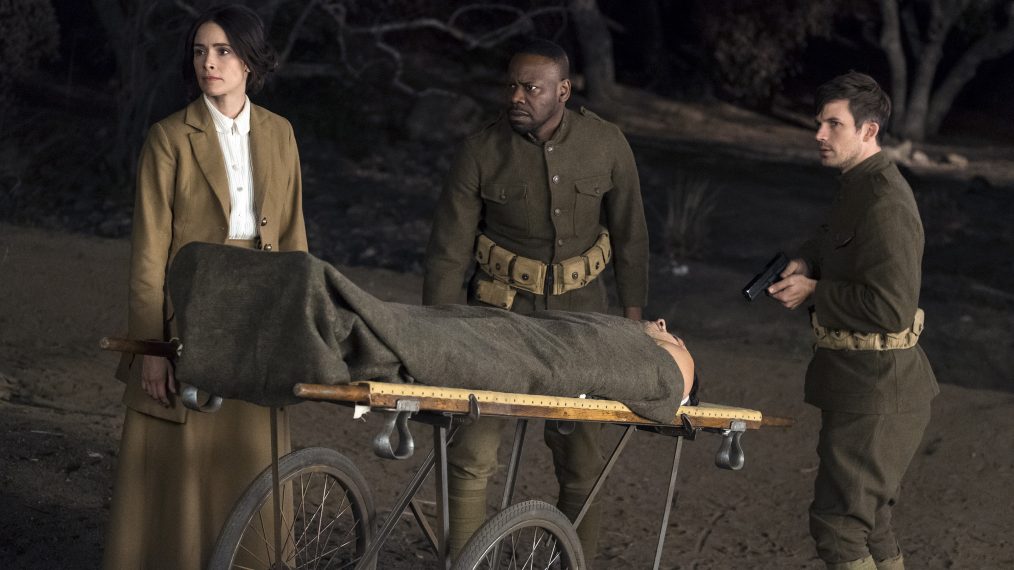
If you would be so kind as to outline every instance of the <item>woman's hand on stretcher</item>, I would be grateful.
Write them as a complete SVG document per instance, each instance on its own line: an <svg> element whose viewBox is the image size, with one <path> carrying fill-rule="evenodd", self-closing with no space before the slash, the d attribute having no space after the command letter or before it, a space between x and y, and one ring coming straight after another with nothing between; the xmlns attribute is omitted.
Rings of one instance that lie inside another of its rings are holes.
<svg viewBox="0 0 1014 570"><path fill-rule="evenodd" d="M153 399L159 402L166 407L170 406L169 393L176 395L177 391L173 368L170 362L167 358L156 356L144 355L142 362L141 384L145 392Z"/></svg>

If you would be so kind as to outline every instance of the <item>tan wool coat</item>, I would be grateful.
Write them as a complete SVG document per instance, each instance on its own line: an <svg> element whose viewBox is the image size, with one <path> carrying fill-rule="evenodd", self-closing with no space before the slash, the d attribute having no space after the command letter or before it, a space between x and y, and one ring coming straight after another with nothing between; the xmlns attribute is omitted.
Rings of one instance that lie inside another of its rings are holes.
<svg viewBox="0 0 1014 570"><path fill-rule="evenodd" d="M180 248L193 241L223 243L227 240L230 211L230 195L224 159L212 118L203 98L198 98L184 109L156 123L150 130L139 160L133 227L129 296L128 338L168 340L172 316L171 304L166 297L165 283L168 266ZM298 152L292 128L286 119L254 104L251 109L250 150L253 173L254 205L259 225L259 248L269 251L308 250L302 210L302 188ZM125 355L116 376L127 383L124 402L130 408L149 415L179 422L185 421L186 409L177 404L166 410L142 391L138 383L141 359Z"/></svg>
<svg viewBox="0 0 1014 570"><path fill-rule="evenodd" d="M241 401L226 401L216 413L189 413L175 397L166 409L145 394L140 385L141 358L125 355L116 376L126 382L124 401L126 410L103 560L103 569L204 569L220 530L234 505L251 481L270 464L270 410ZM227 242L231 203L225 162L213 121L203 98L152 126L141 153L136 192L129 291L128 337L142 339L168 339L173 327L173 312L166 288L167 269L179 249L193 241L220 243ZM292 128L284 118L252 104L249 136L255 209L259 233L257 247L266 251L306 250L299 157ZM279 411L279 453L289 451L288 415Z"/></svg>

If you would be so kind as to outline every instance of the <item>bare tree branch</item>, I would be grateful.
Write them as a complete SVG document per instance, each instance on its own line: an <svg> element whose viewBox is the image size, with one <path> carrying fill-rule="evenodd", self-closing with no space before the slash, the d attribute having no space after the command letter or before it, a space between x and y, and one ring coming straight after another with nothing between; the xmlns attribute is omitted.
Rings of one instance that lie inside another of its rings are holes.
<svg viewBox="0 0 1014 570"><path fill-rule="evenodd" d="M927 125L930 132L936 131L960 91L975 75L983 62L1003 56L1014 51L1014 2L1008 2L1007 7L1007 21L1004 27L979 39L963 54L934 92L928 112Z"/></svg>
<svg viewBox="0 0 1014 570"><path fill-rule="evenodd" d="M182 0L175 0L174 4L185 13L191 17L196 19L202 13L191 4Z"/></svg>
<svg viewBox="0 0 1014 570"><path fill-rule="evenodd" d="M307 19L311 12L318 5L318 0L309 0L305 5L302 11L290 29L285 46L279 54L279 65L287 61L302 29Z"/></svg>
<svg viewBox="0 0 1014 570"><path fill-rule="evenodd" d="M388 34L427 30L441 33L461 43L468 49L493 47L532 29L536 18L554 14L566 16L566 9L561 6L549 6L527 11L501 4L475 4L459 7L446 19L428 17L376 23L369 25L353 25L348 22L348 10L345 4L339 0L313 0L315 4L331 17L337 25L336 41L339 48L339 58L344 69L354 78L361 77L365 69L379 63L372 61L358 68L352 63L348 47L347 36L368 36L372 38L372 45L386 56L393 66L392 85L400 91L410 94L418 94L416 90L403 81L404 57L401 51L387 39ZM514 19L502 26L480 33L465 29L458 23L466 16L478 12L500 12L508 15Z"/></svg>

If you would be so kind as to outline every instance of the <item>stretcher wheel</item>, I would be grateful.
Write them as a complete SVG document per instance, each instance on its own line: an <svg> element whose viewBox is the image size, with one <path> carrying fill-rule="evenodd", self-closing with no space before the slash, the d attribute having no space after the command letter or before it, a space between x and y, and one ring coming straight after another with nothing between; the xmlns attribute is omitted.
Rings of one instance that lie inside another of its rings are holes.
<svg viewBox="0 0 1014 570"><path fill-rule="evenodd" d="M542 501L530 500L510 506L485 522L467 543L453 566L453 570L492 569L506 568L515 569L534 569L577 570L585 567L581 545L571 521L556 508Z"/></svg>
<svg viewBox="0 0 1014 570"><path fill-rule="evenodd" d="M240 498L223 527L212 554L209 566L211 570L227 570L245 568L273 569L336 568L352 567L365 552L373 532L374 503L372 495L363 476L349 459L337 452L326 448L308 448L287 454L279 460L279 487L282 500L282 564L278 563L275 548L272 474L270 466L256 478Z"/></svg>

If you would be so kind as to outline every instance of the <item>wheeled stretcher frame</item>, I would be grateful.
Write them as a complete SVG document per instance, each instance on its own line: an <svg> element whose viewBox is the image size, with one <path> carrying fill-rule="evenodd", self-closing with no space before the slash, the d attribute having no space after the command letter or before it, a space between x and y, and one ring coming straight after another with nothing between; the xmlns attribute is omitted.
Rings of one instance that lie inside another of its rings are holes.
<svg viewBox="0 0 1014 570"><path fill-rule="evenodd" d="M621 425L624 430L569 531L580 524L623 450L635 431L646 431L675 438L672 461L664 509L661 515L653 568L659 568L674 494L683 441L695 439L699 432L715 433L722 438L714 462L722 469L740 470L746 462L741 440L745 431L766 426L790 426L793 420L763 416L760 411L703 403L698 406L681 406L671 424L649 421L635 414L620 402L596 399L557 397L376 382L357 382L346 385L295 384L293 392L300 399L352 406L354 418L373 411L384 416L384 423L372 443L374 454L386 459L407 459L414 454L416 443L408 421L431 425L433 447L399 496L381 528L375 533L368 528L366 546L361 545L356 570L373 568L381 548L406 510L410 510L437 555L439 568L450 568L447 541L449 523L447 446L460 426L486 416L516 419L517 423L500 508L502 514L512 502L529 420L557 421L562 434L567 432L571 422L584 421ZM178 342L162 343L102 339L102 348L173 357L182 349ZM434 470L436 489L436 529L428 522L416 497L425 481ZM216 396L202 397L194 387L185 385L180 398L188 408L204 412L214 412L222 400ZM279 463L276 459L261 478L270 472L276 527L280 527L279 484ZM277 459L276 421L272 409L272 447ZM219 566L217 548L210 567L214 570L231 567L228 563ZM284 545L275 531L275 552L282 552Z"/></svg>

